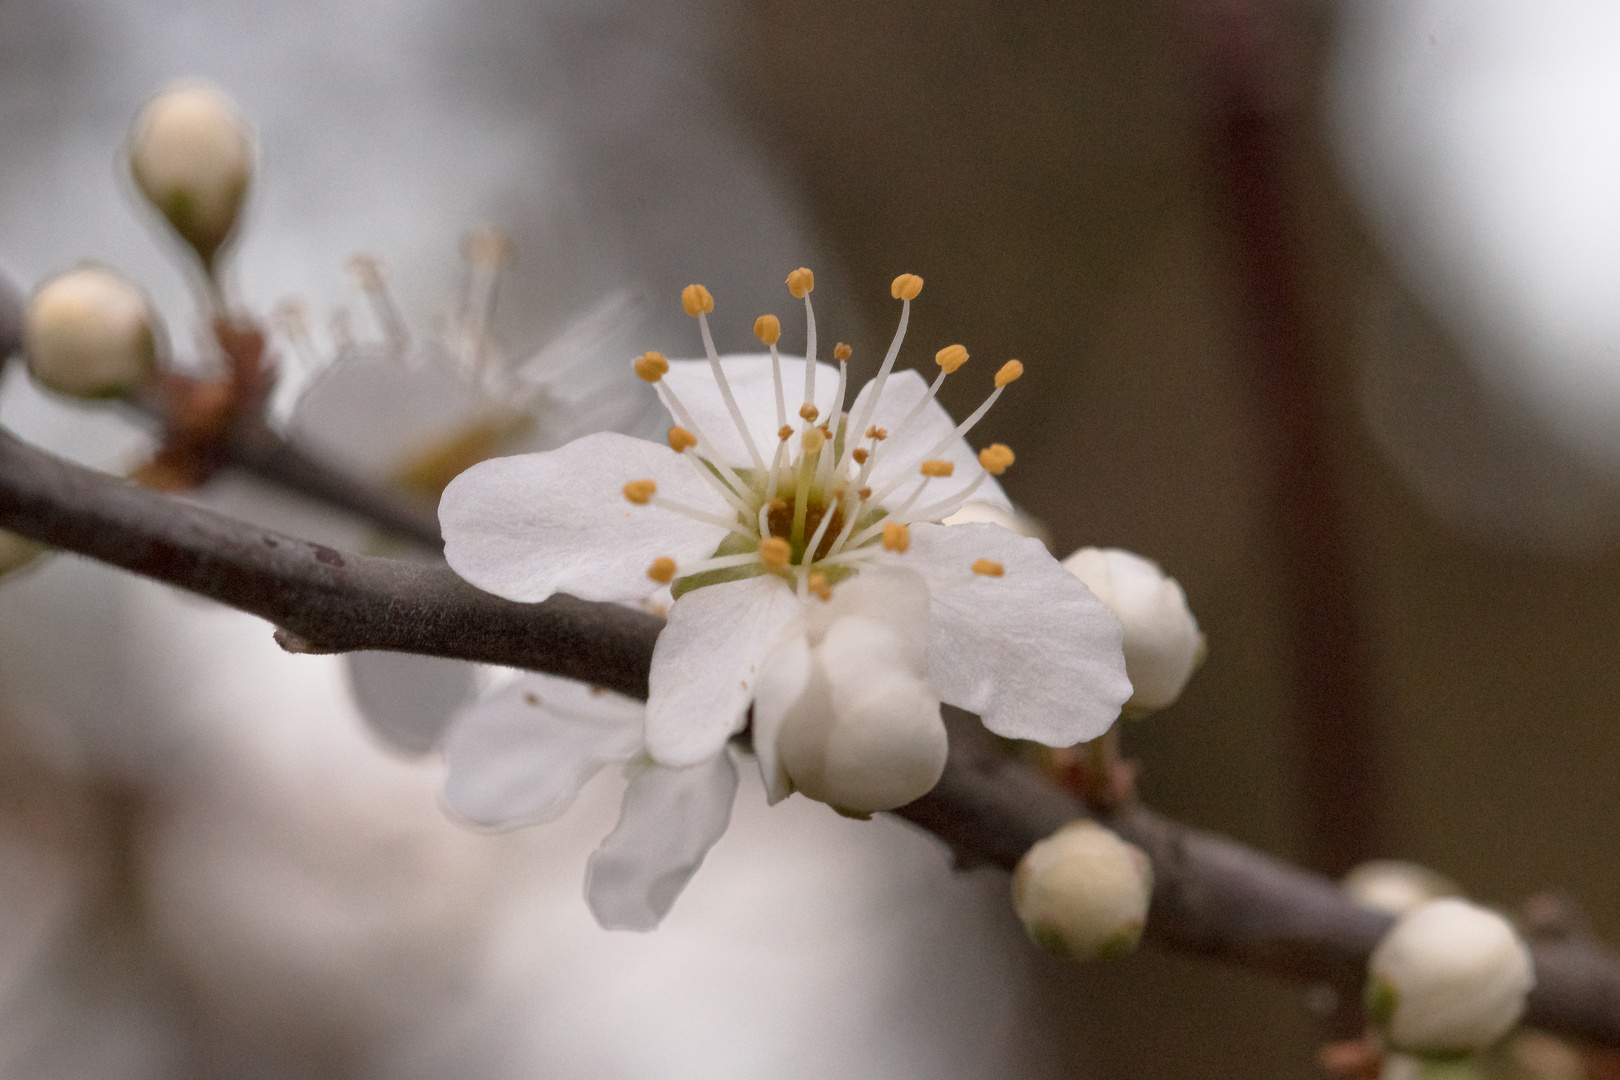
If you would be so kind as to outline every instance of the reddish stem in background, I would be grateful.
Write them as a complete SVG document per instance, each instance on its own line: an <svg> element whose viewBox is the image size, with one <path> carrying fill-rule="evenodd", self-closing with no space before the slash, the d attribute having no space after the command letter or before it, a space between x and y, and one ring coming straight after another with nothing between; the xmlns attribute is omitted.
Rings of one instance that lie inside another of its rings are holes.
<svg viewBox="0 0 1620 1080"><path fill-rule="evenodd" d="M1284 87L1304 49L1286 25L1289 10L1273 0L1195 0L1192 11L1206 100L1213 174L1236 242L1238 281L1244 295L1251 338L1245 344L1261 406L1292 667L1291 692L1302 760L1306 861L1335 875L1378 852L1378 774L1369 697L1368 656L1357 609L1356 577L1341 483L1333 452L1320 359L1312 350L1302 301L1307 260L1294 225L1288 175L1301 109Z"/></svg>

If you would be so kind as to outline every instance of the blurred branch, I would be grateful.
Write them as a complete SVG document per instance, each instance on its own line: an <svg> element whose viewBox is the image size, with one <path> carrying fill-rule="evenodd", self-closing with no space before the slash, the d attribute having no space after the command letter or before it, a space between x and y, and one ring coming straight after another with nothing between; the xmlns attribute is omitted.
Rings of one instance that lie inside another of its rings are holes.
<svg viewBox="0 0 1620 1080"><path fill-rule="evenodd" d="M540 604L515 604L479 591L441 567L349 554L256 527L61 460L0 430L0 528L155 578L263 617L278 625L277 640L296 653L381 648L509 665L570 677L645 698L651 654L662 621L625 608L559 596ZM1151 855L1157 875L1148 938L1165 947L1271 973L1353 987L1359 984L1368 954L1389 923L1387 917L1355 907L1329 878L1291 866L1224 838L1182 826L1141 807L1131 807L1106 822ZM964 865L988 863L1010 871L1030 845L1085 811L1073 797L998 751L979 725L952 709L951 754L943 779L931 793L897 813L944 839ZM1538 986L1531 1000L1530 1021L1550 1030L1620 1047L1620 957L1596 942L1573 937L1536 945Z"/></svg>

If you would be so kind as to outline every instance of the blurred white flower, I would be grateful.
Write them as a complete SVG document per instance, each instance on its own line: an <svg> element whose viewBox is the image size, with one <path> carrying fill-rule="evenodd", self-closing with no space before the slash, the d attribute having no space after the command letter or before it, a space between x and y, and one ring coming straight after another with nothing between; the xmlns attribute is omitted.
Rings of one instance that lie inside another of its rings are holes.
<svg viewBox="0 0 1620 1080"><path fill-rule="evenodd" d="M933 525L973 498L1007 504L992 476L1012 460L1010 450L994 446L976 455L962 438L1023 368L1009 360L985 403L959 428L933 398L941 382L967 358L942 349L939 376L930 387L914 371L892 372L921 279L902 274L891 290L904 303L898 331L876 378L863 389L846 416L847 368L817 364L808 270L789 276L790 291L806 300L809 361L777 355L777 320L765 315L755 325L769 355L718 357L705 319L714 302L700 285L687 287L682 304L700 320L708 360L673 362L648 352L636 364L677 419L668 447L614 434L591 435L552 452L485 461L452 481L439 507L450 566L473 584L513 600L533 603L561 591L592 600L634 601L673 581L676 598L653 658L646 726L648 751L660 763L683 767L713 758L744 721L764 664L814 598L830 600L835 586L869 566L890 565L917 573L929 589L927 679L940 699L976 711L997 734L1065 746L1107 730L1127 695L1118 619L1036 542L991 525ZM921 496L960 467L973 477L936 502ZM785 393L803 384L803 395L790 423Z"/></svg>
<svg viewBox="0 0 1620 1080"><path fill-rule="evenodd" d="M31 298L24 317L24 345L30 374L44 387L77 398L98 398L119 395L151 379L155 372L161 330L157 315L141 289L117 272L89 262L44 281Z"/></svg>
<svg viewBox="0 0 1620 1080"><path fill-rule="evenodd" d="M1012 881L1014 906L1032 940L1056 952L1078 959L1110 958L1134 951L1145 926L1153 885L1152 865L1144 853L1095 822L1082 820L1070 823L1034 845L1020 861Z"/></svg>
<svg viewBox="0 0 1620 1080"><path fill-rule="evenodd" d="M1083 548L1064 559L1063 566L1082 581L1119 617L1124 627L1124 651L1127 673L1134 690L1125 708L1138 711L1160 710L1175 702L1200 661L1205 641L1187 604L1185 594L1178 582L1165 574L1156 563L1121 549Z"/></svg>
<svg viewBox="0 0 1620 1080"><path fill-rule="evenodd" d="M1535 980L1530 952L1508 921L1496 913L1460 899L1444 898L1427 902L1403 915L1375 949L1369 960L1368 1009L1393 1048L1413 1053L1458 1054L1483 1049L1498 1041L1518 1023Z"/></svg>

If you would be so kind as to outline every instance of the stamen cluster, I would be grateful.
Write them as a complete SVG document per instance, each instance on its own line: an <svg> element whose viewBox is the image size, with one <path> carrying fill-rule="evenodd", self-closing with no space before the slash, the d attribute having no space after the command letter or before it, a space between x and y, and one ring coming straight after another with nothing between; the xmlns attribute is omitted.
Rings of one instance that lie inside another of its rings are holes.
<svg viewBox="0 0 1620 1080"><path fill-rule="evenodd" d="M657 582L675 582L677 594L694 586L772 572L793 584L801 599L830 596L830 586L880 551L905 552L908 523L939 521L969 502L988 476L1001 475L1015 458L1007 446L995 443L978 454L980 470L945 497L923 501L934 483L954 478L955 464L940 457L985 416L1007 385L1022 376L1023 364L1011 359L998 370L988 399L953 431L923 453L892 450L921 418L948 376L968 362L968 350L958 343L939 350L934 359L940 371L925 394L892 432L871 423L906 336L911 301L921 293L922 278L905 273L894 280L890 293L903 304L898 327L869 393L847 412L849 346L840 342L833 350L839 373L833 408L824 419L816 403L817 337L812 303L813 273L801 267L786 279L790 293L805 302L807 335L801 404L790 418L778 346L782 329L776 315L760 315L753 332L769 348L775 392L776 446L761 448L741 412L712 339L707 317L714 310L714 298L703 285L688 285L681 296L685 311L697 319L710 369L750 462L746 465L727 463L665 378L671 367L663 354L648 351L634 361L636 375L653 385L677 423L668 432L669 444L730 507L731 515L698 509L659 495L654 480L635 480L623 488L627 499L637 505L651 504L730 531L711 558L680 564L663 556L647 572ZM897 451L916 458L875 492L870 481L876 467ZM998 576L1001 566L981 559L974 572Z"/></svg>

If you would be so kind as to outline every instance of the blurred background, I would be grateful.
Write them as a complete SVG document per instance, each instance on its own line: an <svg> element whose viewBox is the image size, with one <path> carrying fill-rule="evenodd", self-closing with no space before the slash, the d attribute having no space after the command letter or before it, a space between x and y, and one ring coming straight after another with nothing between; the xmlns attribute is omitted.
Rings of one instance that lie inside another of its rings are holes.
<svg viewBox="0 0 1620 1080"><path fill-rule="evenodd" d="M382 256L409 316L427 325L455 284L457 237L491 223L516 242L498 332L529 350L611 288L648 297L645 347L680 355L696 347L674 297L691 280L714 291L720 348L747 348L754 313L784 309L787 270L814 266L824 336L850 341L867 374L893 327L886 282L901 271L926 278L911 337L916 357L959 340L978 358L1023 358L1029 374L983 425L1020 454L1006 489L1050 528L1060 555L1086 543L1126 547L1156 559L1184 584L1211 657L1174 708L1124 732L1151 806L1333 874L1375 854L1417 859L1503 906L1543 888L1571 893L1610 940L1620 940L1620 867L1602 838L1620 817L1620 663L1620 63L1620 14L1598 0L1169 0L1132 4L590 2L11 0L0 6L0 261L25 284L86 256L113 262L152 290L180 342L196 319L171 257L129 198L117 154L139 104L173 77L205 75L233 95L258 130L261 169L235 267L241 296L262 311L295 294L323 313L356 300L342 268L356 250ZM585 855L612 823L620 781L604 776L563 822L491 838L456 830L437 809L438 765L391 755L363 730L336 658L284 656L258 621L65 556L0 586L0 1074L8 1076L428 1077L1313 1077L1320 1029L1305 988L1152 951L1102 967L1065 966L1026 947L996 872L953 873L938 843L892 819L860 826L798 799L768 813L750 777L727 835L661 930L647 937L598 931L578 897ZM11 370L0 390L0 421L27 438L102 468L138 460L146 434L118 419L47 399ZM356 547L359 528L246 481L224 477L200 497L304 535ZM969 379L944 392L953 413L977 404Z"/></svg>

